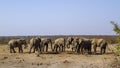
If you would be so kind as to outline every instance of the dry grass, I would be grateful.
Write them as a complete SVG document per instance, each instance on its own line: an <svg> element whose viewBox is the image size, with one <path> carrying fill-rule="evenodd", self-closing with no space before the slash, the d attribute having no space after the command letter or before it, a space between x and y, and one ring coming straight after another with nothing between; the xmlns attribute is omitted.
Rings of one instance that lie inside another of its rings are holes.
<svg viewBox="0 0 120 68"><path fill-rule="evenodd" d="M40 54L40 55L38 58L35 53L28 54L29 48L24 50L24 53L19 53L21 54L17 53L13 54L9 53L9 49L8 45L0 45L0 68L8 68L6 67L11 68L110 68L111 65L110 65L113 60L114 62L115 58L114 53L113 55L110 51L103 55L87 55L75 54L70 52L68 48L67 51L68 52L57 54L50 54L52 53L46 54ZM16 51L18 50L16 47Z"/></svg>
<svg viewBox="0 0 120 68"><path fill-rule="evenodd" d="M115 62L116 56L114 54L115 49L117 49L113 46L115 45L109 45L109 48L107 49L107 53L103 55L101 55L100 56L99 51L100 53L99 48L97 49L98 53L98 55L86 55L76 54L72 52L71 53L71 49L67 49L67 51L63 53L55 53L51 52L50 48L48 53L40 54L39 58L38 56L37 58L36 53L32 53L30 54L28 53L29 49L29 47L26 49L24 49L24 53L19 53L18 54L18 50L16 47L15 49L17 52L17 53L13 54L15 53L9 53L9 48L7 44L5 43L7 42L11 39L16 38L23 38L27 39L27 41L33 37L29 36L26 37L6 37L4 38L8 40L4 40L4 42L0 41L0 43L3 43L0 46L0 68L113 68L111 67L115 68L115 66L118 66L119 61ZM116 36L80 36L78 37L94 38L103 38L107 40L109 43L112 39L112 42L114 42L113 40L117 39L116 38ZM52 38L52 40L55 40L57 38L62 37L66 38L66 36L44 36L47 37Z"/></svg>

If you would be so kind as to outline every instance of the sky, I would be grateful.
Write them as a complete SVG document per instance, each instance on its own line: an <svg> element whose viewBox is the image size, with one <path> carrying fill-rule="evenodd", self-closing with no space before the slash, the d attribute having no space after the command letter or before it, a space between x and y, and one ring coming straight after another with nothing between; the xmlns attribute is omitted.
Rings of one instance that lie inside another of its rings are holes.
<svg viewBox="0 0 120 68"><path fill-rule="evenodd" d="M120 0L0 0L0 36L23 36L32 35L115 35L114 31L113 30L113 25L109 22L112 21L113 21L119 24L120 22Z"/></svg>

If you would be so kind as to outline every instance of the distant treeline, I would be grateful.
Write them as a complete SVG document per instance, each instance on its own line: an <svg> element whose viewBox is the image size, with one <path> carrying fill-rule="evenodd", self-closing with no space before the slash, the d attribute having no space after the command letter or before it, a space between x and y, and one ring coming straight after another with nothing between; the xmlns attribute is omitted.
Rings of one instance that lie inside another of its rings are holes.
<svg viewBox="0 0 120 68"><path fill-rule="evenodd" d="M46 38L51 38L53 40L57 39L55 38L65 37L63 38L72 37L84 37L89 39L96 38L102 38L109 42L110 43L116 43L117 37L118 36L112 35L54 35L50 36L0 36L0 44L7 44L10 39L17 39L21 38L26 39L29 44L29 40L34 37L39 37L44 38L48 37Z"/></svg>

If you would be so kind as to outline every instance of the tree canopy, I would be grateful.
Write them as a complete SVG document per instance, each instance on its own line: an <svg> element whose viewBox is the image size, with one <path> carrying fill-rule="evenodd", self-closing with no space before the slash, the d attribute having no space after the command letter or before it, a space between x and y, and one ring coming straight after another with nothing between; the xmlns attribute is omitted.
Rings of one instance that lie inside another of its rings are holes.
<svg viewBox="0 0 120 68"><path fill-rule="evenodd" d="M120 28L118 24L113 21L111 21L111 24L115 26L114 27L113 29L116 33L116 34L120 35Z"/></svg>
<svg viewBox="0 0 120 68"><path fill-rule="evenodd" d="M116 54L120 55L120 28L118 24L112 21L111 20L111 24L114 25L114 29L113 27L114 33L115 31L118 36L117 39L118 44L117 45L117 49L116 47L117 51Z"/></svg>

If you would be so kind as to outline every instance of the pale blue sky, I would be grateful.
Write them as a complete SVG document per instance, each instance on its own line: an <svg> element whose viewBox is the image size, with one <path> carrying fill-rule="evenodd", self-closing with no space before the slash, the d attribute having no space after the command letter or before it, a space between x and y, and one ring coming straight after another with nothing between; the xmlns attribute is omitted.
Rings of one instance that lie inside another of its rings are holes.
<svg viewBox="0 0 120 68"><path fill-rule="evenodd" d="M114 21L118 23L119 25L120 21L120 0L0 0L0 36L7 36L26 35L112 35L116 34L112 31L113 26L110 23L110 21Z"/></svg>

